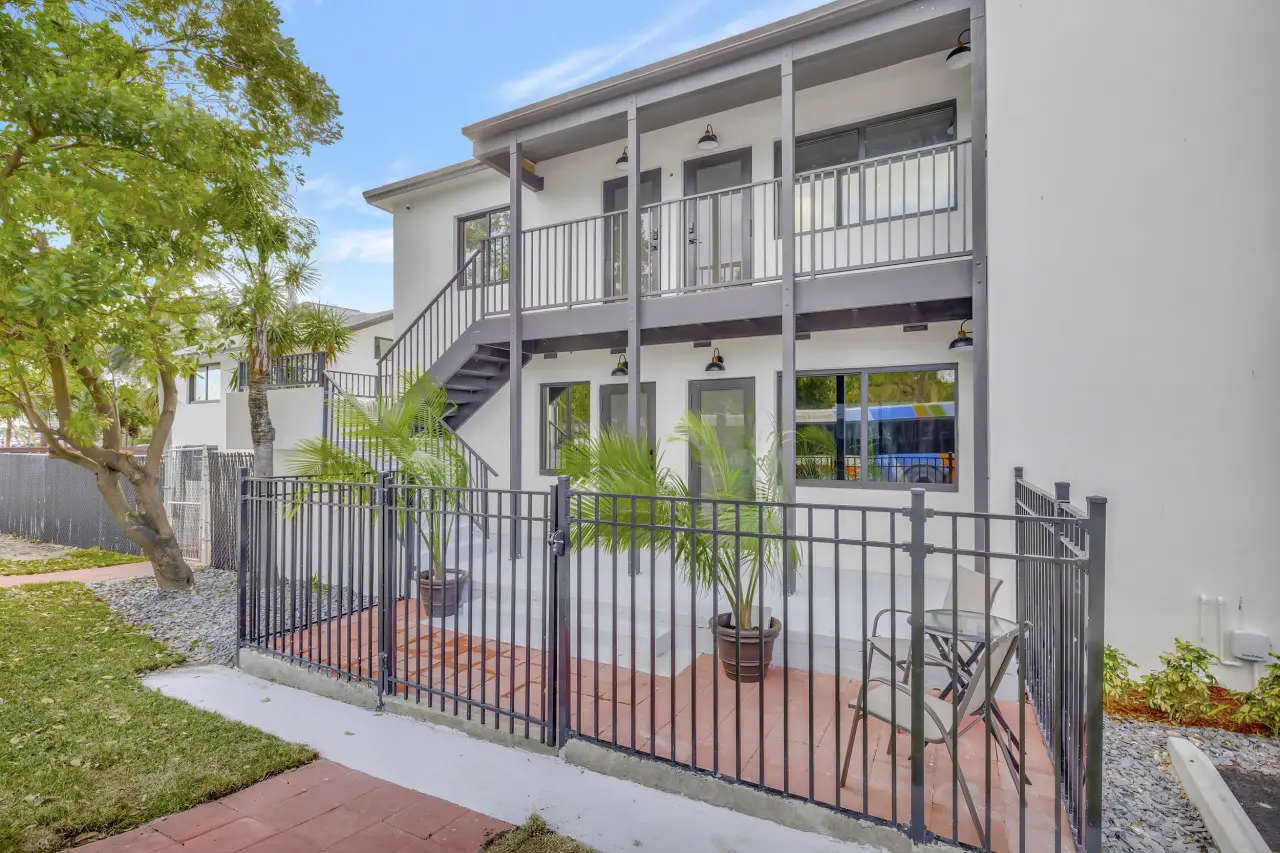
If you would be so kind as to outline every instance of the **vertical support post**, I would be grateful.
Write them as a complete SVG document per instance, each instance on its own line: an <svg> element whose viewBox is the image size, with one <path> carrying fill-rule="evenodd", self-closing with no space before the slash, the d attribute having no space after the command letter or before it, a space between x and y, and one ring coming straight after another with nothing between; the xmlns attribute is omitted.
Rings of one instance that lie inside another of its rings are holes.
<svg viewBox="0 0 1280 853"><path fill-rule="evenodd" d="M394 664L392 657L395 646L394 637L394 594L392 585L394 544L394 518L388 510L390 502L390 487L393 474L389 472L380 472L376 489L377 513L375 520L375 528L380 530L378 569L379 574L377 611L378 617L378 645L377 710L381 711L383 707L383 698L388 692L390 672Z"/></svg>
<svg viewBox="0 0 1280 853"><path fill-rule="evenodd" d="M1068 641L1069 621L1067 617L1070 597L1071 570L1066 561L1066 550L1063 540L1067 528L1056 521L1067 517L1066 505L1070 498L1070 483L1057 481L1054 485L1053 521L1049 534L1051 538L1050 549L1049 575L1051 610L1049 614L1052 670L1050 712L1050 756L1054 770L1055 806L1063 790L1063 779L1067 772L1066 728L1070 724L1066 702L1070 669L1068 662ZM1061 835L1062 809L1055 807L1054 824L1055 838Z"/></svg>
<svg viewBox="0 0 1280 853"><path fill-rule="evenodd" d="M554 650L553 667L553 695L548 696L548 707L554 708L555 745L563 748L569 737L570 691L571 687L570 666L571 657L570 636L570 563L569 556L570 529L569 522L571 484L568 476L560 476L553 488L553 516L554 528L552 532L553 550L553 618L551 622L552 646Z"/></svg>
<svg viewBox="0 0 1280 853"><path fill-rule="evenodd" d="M508 283L510 319L509 324L510 440L510 459L509 488L518 492L522 486L522 448L524 437L522 426L523 400L522 388L523 356L522 323L523 302L522 249L523 220L522 213L522 176L524 167L522 145L519 141L513 141L510 147L509 252ZM513 516L510 540L512 559L520 556L519 520Z"/></svg>
<svg viewBox="0 0 1280 853"><path fill-rule="evenodd" d="M972 275L974 342L972 357L974 412L974 509L976 513L990 512L989 370L988 355L989 308L988 303L987 182L987 109L986 70L987 66L985 0L973 0L970 9L970 39L973 58L971 65L971 193L973 238ZM985 525L975 520L975 549L981 553L988 550ZM987 572L987 556L979 556L976 562L978 571Z"/></svg>
<svg viewBox="0 0 1280 853"><path fill-rule="evenodd" d="M237 635L235 651L236 668L240 667L240 650L246 639L246 588L250 556L249 541L249 469L243 466L238 469L237 476L238 513L237 518L237 575L238 579L237 596Z"/></svg>
<svg viewBox="0 0 1280 853"><path fill-rule="evenodd" d="M1085 741L1087 766L1085 773L1085 818L1084 837L1086 853L1101 853L1103 748L1103 678L1106 528L1107 503L1106 498L1091 496L1087 498L1088 517L1087 528L1089 536L1087 561L1088 613Z"/></svg>
<svg viewBox="0 0 1280 853"><path fill-rule="evenodd" d="M641 387L640 264L641 237L640 202L641 149L636 102L633 96L628 103L627 118L629 158L628 163L627 226L625 235L627 267L626 271L628 316L628 403L627 418L628 430L632 436L640 437Z"/></svg>
<svg viewBox="0 0 1280 853"><path fill-rule="evenodd" d="M781 66L781 175L778 185L781 246L781 292L782 365L780 407L782 496L785 503L793 504L795 500L796 466L796 390L795 237L795 91L791 50L788 46L784 51ZM795 593L797 585L796 569L789 548L785 548L785 589L788 594ZM795 510L789 505L784 512L784 533L794 533Z"/></svg>
<svg viewBox="0 0 1280 853"><path fill-rule="evenodd" d="M211 456L217 450L216 446L205 445L200 450L200 470L199 474L200 490L199 559L206 567L212 563L212 507Z"/></svg>
<svg viewBox="0 0 1280 853"><path fill-rule="evenodd" d="M925 535L926 508L924 488L916 487L911 489L909 510L910 540L908 545L911 570L910 667L911 679L911 705L910 709L911 731L911 792L910 837L917 843L925 842L925 765L924 758L925 694L924 663L925 653L924 618L925 560L928 550Z"/></svg>

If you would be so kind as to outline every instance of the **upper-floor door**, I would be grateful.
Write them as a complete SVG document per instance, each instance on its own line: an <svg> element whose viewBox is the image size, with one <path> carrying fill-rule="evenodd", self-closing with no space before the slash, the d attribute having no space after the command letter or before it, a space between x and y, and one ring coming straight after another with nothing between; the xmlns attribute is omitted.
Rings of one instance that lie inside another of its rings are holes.
<svg viewBox="0 0 1280 853"><path fill-rule="evenodd" d="M702 287L728 284L750 278L752 204L748 185L751 181L751 148L743 148L686 161L684 171L684 187L687 200L684 205L686 240L686 287Z"/></svg>
<svg viewBox="0 0 1280 853"><path fill-rule="evenodd" d="M604 298L624 296L627 291L627 246L626 231L628 199L628 177L621 177L604 182L603 210L606 215L604 258ZM648 208L661 202L661 168L641 172L639 202L641 209L640 266L641 293L660 289L660 236L657 223Z"/></svg>

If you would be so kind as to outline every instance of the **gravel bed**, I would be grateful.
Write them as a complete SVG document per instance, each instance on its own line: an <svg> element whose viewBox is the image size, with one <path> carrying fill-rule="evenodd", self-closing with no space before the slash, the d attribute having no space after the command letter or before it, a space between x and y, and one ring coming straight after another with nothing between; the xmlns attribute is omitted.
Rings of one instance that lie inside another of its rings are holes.
<svg viewBox="0 0 1280 853"><path fill-rule="evenodd" d="M75 549L67 546L25 539L7 534L0 534L0 559L13 560L37 560L55 558L64 555Z"/></svg>
<svg viewBox="0 0 1280 853"><path fill-rule="evenodd" d="M1179 853L1217 850L1196 808L1189 802L1172 768L1166 746L1169 735L1187 737L1217 765L1233 764L1244 768L1280 774L1280 740L1238 734L1215 729L1198 727L1188 728L1107 717L1105 723L1103 817L1103 850L1119 853Z"/></svg>
<svg viewBox="0 0 1280 853"><path fill-rule="evenodd" d="M236 646L237 575L233 570L205 569L196 571L196 588L192 591L161 591L151 576L90 582L85 585L127 621L186 656L191 661L231 665L234 661ZM352 596L329 590L311 589L311 604L307 606L307 595L300 588L296 599L284 588L271 604L282 624L297 623L361 607ZM298 608L291 619L288 612L291 606ZM367 596L362 606L369 606Z"/></svg>
<svg viewBox="0 0 1280 853"><path fill-rule="evenodd" d="M196 570L196 588L191 591L161 591L152 576L92 582L85 585L129 623L141 628L152 637L167 642L173 650L185 655L192 661L232 664L236 643L236 600L237 576L235 572L215 569Z"/></svg>

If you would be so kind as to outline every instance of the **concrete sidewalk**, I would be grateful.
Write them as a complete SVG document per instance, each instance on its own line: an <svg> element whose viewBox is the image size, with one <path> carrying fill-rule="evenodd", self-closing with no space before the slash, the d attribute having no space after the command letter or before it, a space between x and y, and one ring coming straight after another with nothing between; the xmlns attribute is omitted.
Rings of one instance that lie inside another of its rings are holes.
<svg viewBox="0 0 1280 853"><path fill-rule="evenodd" d="M262 782L216 801L161 819L146 826L78 848L86 853L177 853L182 850L203 853L308 853L327 850L331 853L476 853L492 838L513 826L442 800L394 785L328 761L320 760L299 769Z"/></svg>
<svg viewBox="0 0 1280 853"><path fill-rule="evenodd" d="M0 588L5 588L37 583L49 583L62 581L83 582L136 577L153 574L153 568L149 560L141 562L76 570L23 575L8 575L0 576Z"/></svg>
<svg viewBox="0 0 1280 853"><path fill-rule="evenodd" d="M633 853L637 850L754 853L884 853L879 847L846 843L582 769L552 756L483 741L446 728L391 714L382 714L256 678L238 670L205 665L158 672L144 679L146 684L176 698L316 749L322 757L389 782L453 802L463 807L514 824L523 823L532 812L540 813L551 828L603 853Z"/></svg>

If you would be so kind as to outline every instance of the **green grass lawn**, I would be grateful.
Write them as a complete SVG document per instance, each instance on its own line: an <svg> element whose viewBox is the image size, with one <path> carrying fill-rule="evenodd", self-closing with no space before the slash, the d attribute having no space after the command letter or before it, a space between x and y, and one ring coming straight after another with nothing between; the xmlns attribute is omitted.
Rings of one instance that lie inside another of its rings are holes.
<svg viewBox="0 0 1280 853"><path fill-rule="evenodd" d="M180 662L183 658L122 622L80 584L54 583L0 590L0 851L52 851L91 833L114 834L226 794L314 759L313 751L144 688L139 674Z"/></svg>
<svg viewBox="0 0 1280 853"><path fill-rule="evenodd" d="M96 548L74 550L59 557L27 560L0 559L0 575L23 575L75 570L140 562L144 557L106 551Z"/></svg>
<svg viewBox="0 0 1280 853"><path fill-rule="evenodd" d="M590 849L572 840L551 832L541 817L535 814L523 825L494 840L490 845L484 848L484 853L594 853Z"/></svg>

